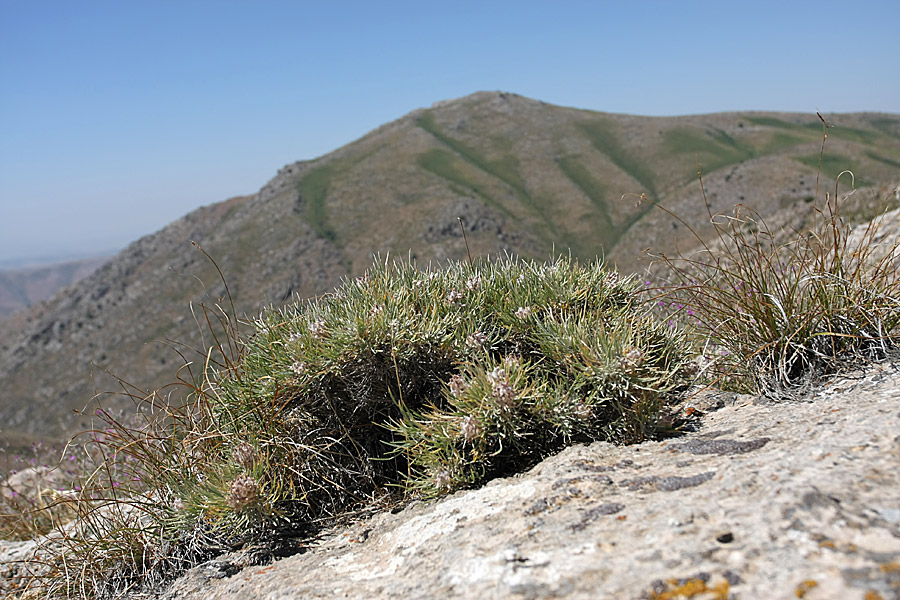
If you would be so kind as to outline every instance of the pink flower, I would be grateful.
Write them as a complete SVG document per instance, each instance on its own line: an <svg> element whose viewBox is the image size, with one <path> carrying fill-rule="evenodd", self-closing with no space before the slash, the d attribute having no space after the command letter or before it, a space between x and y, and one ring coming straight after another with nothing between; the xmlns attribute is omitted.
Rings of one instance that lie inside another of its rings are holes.
<svg viewBox="0 0 900 600"><path fill-rule="evenodd" d="M451 378L448 385L451 393L453 396L458 397L464 393L468 389L468 385L462 376L458 374L454 374Z"/></svg>
<svg viewBox="0 0 900 600"><path fill-rule="evenodd" d="M486 335L482 331L477 331L469 335L466 339L466 346L470 348L475 348L483 346L486 343L487 339Z"/></svg>

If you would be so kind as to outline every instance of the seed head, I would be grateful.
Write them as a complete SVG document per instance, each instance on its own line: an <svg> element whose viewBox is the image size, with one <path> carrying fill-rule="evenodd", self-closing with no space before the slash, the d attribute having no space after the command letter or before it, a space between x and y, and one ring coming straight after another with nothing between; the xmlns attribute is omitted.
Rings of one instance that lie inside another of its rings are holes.
<svg viewBox="0 0 900 600"><path fill-rule="evenodd" d="M230 507L235 510L241 510L254 503L258 497L259 489L257 482L247 474L241 474L233 480L230 486L227 502Z"/></svg>
<svg viewBox="0 0 900 600"><path fill-rule="evenodd" d="M463 418L460 423L460 437L467 442L471 442L480 437L483 432L483 428L476 418L472 415L468 415Z"/></svg>
<svg viewBox="0 0 900 600"><path fill-rule="evenodd" d="M461 292L456 290L452 290L447 294L447 299L451 304L455 304L459 302L464 298L464 294Z"/></svg>
<svg viewBox="0 0 900 600"><path fill-rule="evenodd" d="M532 312L532 308L529 306L523 306L516 309L515 316L520 320L524 320L531 316Z"/></svg>
<svg viewBox="0 0 900 600"><path fill-rule="evenodd" d="M233 450L233 456L236 463L246 469L252 468L258 456L256 449L253 446L246 442L242 442Z"/></svg>
<svg viewBox="0 0 900 600"><path fill-rule="evenodd" d="M618 362L620 367L627 372L632 372L641 366L645 355L637 348L632 347L619 358Z"/></svg>

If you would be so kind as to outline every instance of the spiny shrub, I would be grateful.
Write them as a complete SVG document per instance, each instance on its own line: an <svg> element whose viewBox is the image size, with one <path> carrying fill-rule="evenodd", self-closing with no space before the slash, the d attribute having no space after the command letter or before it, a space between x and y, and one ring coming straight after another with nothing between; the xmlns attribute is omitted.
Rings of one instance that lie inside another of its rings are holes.
<svg viewBox="0 0 900 600"><path fill-rule="evenodd" d="M543 264L511 259L450 264L439 270L420 270L410 263L377 262L364 276L348 280L333 293L314 300L266 311L255 322L252 336L237 336L236 327L226 326L227 338L207 355L207 363L188 403L179 407L147 400L144 427L124 429L110 418L105 454L117 469L134 467L134 474L99 500L83 499L82 513L104 516L102 527L67 537L66 568L55 570L56 586L68 593L100 572L119 583L92 583L120 593L153 574L176 571L194 559L242 544L270 545L379 500L439 495L521 470L570 443L603 440L626 443L643 441L667 426L666 409L692 381L694 364L683 335L651 318L642 306L634 281L607 270L599 263L585 266L561 257ZM103 540L126 539L121 548Z"/></svg>

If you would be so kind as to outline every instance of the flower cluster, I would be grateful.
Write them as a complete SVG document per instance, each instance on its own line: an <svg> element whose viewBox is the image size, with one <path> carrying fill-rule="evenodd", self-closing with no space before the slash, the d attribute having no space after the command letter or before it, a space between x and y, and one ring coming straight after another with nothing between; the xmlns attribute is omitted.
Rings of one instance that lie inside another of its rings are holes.
<svg viewBox="0 0 900 600"><path fill-rule="evenodd" d="M508 409L513 407L516 396L515 391L510 382L509 377L505 370L501 367L497 367L488 374L488 379L492 387L492 394L501 408Z"/></svg>
<svg viewBox="0 0 900 600"><path fill-rule="evenodd" d="M482 331L476 331L467 337L465 342L467 347L472 349L476 348L481 347L487 342L487 337Z"/></svg>
<svg viewBox="0 0 900 600"><path fill-rule="evenodd" d="M478 438L483 434L484 430L478 419L471 415L468 415L463 418L460 423L459 432L460 437L467 442L471 442Z"/></svg>
<svg viewBox="0 0 900 600"><path fill-rule="evenodd" d="M618 360L619 367L628 372L633 372L639 368L643 362L644 358L643 352L637 348L632 347L625 352Z"/></svg>
<svg viewBox="0 0 900 600"><path fill-rule="evenodd" d="M253 446L246 442L242 442L233 450L233 456L236 463L240 466L246 469L252 468L257 459L258 455L256 450Z"/></svg>
<svg viewBox="0 0 900 600"><path fill-rule="evenodd" d="M310 334L317 339L324 339L327 335L326 323L322 320L316 320L311 323L309 327Z"/></svg>
<svg viewBox="0 0 900 600"><path fill-rule="evenodd" d="M306 366L304 362L296 361L291 364L290 368L291 372L298 376L302 376L306 374Z"/></svg>
<svg viewBox="0 0 900 600"><path fill-rule="evenodd" d="M451 394L455 397L460 397L468 389L468 385L465 380L462 376L458 374L454 374L449 381L449 387Z"/></svg>
<svg viewBox="0 0 900 600"><path fill-rule="evenodd" d="M259 488L257 483L253 478L246 474L241 474L232 481L229 489L229 493L227 501L228 505L235 510L241 510L251 505L257 500L259 493Z"/></svg>
<svg viewBox="0 0 900 600"><path fill-rule="evenodd" d="M446 469L440 469L434 474L433 479L434 485L437 489L444 490L450 490L452 485L453 481L450 471Z"/></svg>

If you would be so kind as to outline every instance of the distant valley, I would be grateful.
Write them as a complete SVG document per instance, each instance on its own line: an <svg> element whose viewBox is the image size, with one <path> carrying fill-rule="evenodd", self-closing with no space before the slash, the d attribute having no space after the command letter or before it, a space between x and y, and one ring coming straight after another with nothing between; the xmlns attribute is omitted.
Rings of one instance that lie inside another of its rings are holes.
<svg viewBox="0 0 900 600"><path fill-rule="evenodd" d="M92 273L111 257L104 256L75 260L71 260L29 267L0 269L0 321L17 312L49 298L64 288L84 278Z"/></svg>
<svg viewBox="0 0 900 600"><path fill-rule="evenodd" d="M11 431L52 436L90 425L90 419L72 413L89 405L95 393L119 388L106 369L137 387L130 391L150 390L174 381L183 356L191 361L194 377L204 360L203 346L210 343L199 304L230 306L215 266L190 241L199 243L224 273L239 318L253 317L261 307L326 293L344 277L359 275L378 255L436 265L450 259L506 253L542 259L557 251L589 261L600 255L626 273L646 268L645 248L670 253L693 243L680 223L648 202L636 202L642 193L678 214L702 236L710 233L697 175L699 163L707 195L714 211L729 212L738 202L765 215L781 214L798 228L809 214L816 188L823 126L815 114L743 112L677 117L646 117L596 112L557 106L503 92L481 92L412 112L321 158L286 165L254 195L237 197L194 211L157 232L138 240L63 293L0 322L0 421ZM861 195L900 183L900 115L861 113L826 116L832 123L819 183L819 197L834 189L835 176L851 168ZM112 408L128 404L119 395L99 399ZM163 393L181 394L184 388L167 388ZM849 191L849 178L843 179L840 190Z"/></svg>

